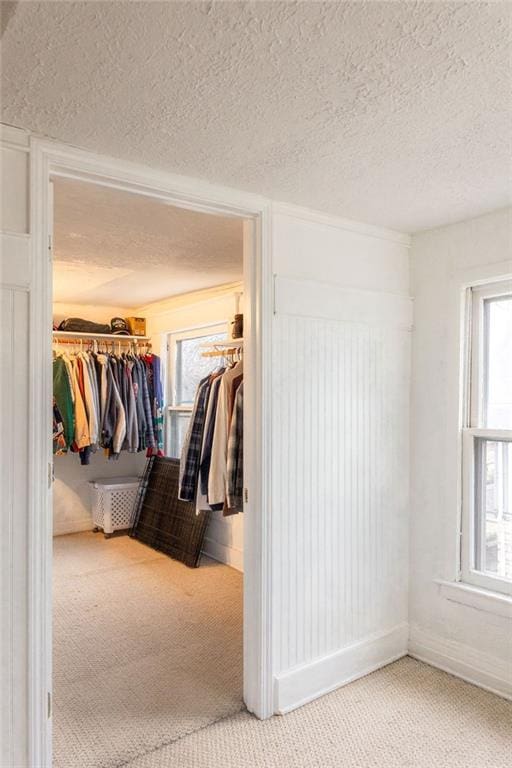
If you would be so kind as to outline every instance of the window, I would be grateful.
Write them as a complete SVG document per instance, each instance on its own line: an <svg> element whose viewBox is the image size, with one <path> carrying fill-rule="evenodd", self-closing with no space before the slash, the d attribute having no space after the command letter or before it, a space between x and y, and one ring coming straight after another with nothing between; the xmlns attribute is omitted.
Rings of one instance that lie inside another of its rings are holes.
<svg viewBox="0 0 512 768"><path fill-rule="evenodd" d="M222 323L170 334L168 341L168 375L168 403L166 426L166 455L179 458L191 415L198 382L212 370L212 360L201 355L204 345L211 344L217 341L225 340L227 336L226 324Z"/></svg>
<svg viewBox="0 0 512 768"><path fill-rule="evenodd" d="M463 433L463 504L461 569L463 581L482 587L512 594L512 296L512 280L470 289L468 297L467 358L467 387L465 429Z"/></svg>

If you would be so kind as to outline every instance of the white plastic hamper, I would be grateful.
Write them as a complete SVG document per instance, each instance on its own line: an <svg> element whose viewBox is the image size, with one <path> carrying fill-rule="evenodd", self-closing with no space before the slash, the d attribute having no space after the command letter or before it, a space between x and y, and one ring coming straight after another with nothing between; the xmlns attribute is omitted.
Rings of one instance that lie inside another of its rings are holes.
<svg viewBox="0 0 512 768"><path fill-rule="evenodd" d="M107 537L117 530L130 528L132 524L139 484L139 477L115 477L90 481L92 493L92 508L93 524L95 529L102 529Z"/></svg>

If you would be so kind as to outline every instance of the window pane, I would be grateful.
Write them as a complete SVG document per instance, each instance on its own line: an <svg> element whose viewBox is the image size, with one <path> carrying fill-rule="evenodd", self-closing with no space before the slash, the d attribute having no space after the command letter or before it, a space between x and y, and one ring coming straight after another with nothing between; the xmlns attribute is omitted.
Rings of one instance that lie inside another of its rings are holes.
<svg viewBox="0 0 512 768"><path fill-rule="evenodd" d="M198 382L211 371L214 366L211 358L204 358L201 354L204 350L201 345L226 339L226 333L217 333L178 341L176 347L176 405L188 405L193 404Z"/></svg>
<svg viewBox="0 0 512 768"><path fill-rule="evenodd" d="M475 569L501 578L512 579L512 476L510 470L512 463L512 442L478 439L476 454L476 475L475 556Z"/></svg>
<svg viewBox="0 0 512 768"><path fill-rule="evenodd" d="M174 458L180 458L183 444L189 424L190 416L190 412L177 412L169 411L169 455Z"/></svg>
<svg viewBox="0 0 512 768"><path fill-rule="evenodd" d="M486 369L484 373L485 382L484 393L484 427L499 429L512 429L512 295L505 298L488 299L485 303L484 317L486 346Z"/></svg>

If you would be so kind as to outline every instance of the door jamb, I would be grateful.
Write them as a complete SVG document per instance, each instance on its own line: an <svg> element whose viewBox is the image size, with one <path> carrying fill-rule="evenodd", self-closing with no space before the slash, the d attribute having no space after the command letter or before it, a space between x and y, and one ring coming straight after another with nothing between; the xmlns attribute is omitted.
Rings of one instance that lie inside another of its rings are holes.
<svg viewBox="0 0 512 768"><path fill-rule="evenodd" d="M48 361L51 357L52 287L49 200L49 179L55 176L91 181L164 200L173 205L197 211L235 216L244 219L244 287L247 297L244 321L249 340L245 365L247 374L245 434L252 437L246 441L248 501L245 506L244 533L244 699L248 709L261 719L273 714L272 678L270 472L270 342L272 307L271 239L271 205L265 198L113 159L43 139L32 138L30 150L32 281L30 299L30 415L33 431L28 470L29 496L29 537L27 551L29 574L28 651L29 657L29 765L51 768L51 613L52 509L49 476L51 461L50 429L51 377Z"/></svg>

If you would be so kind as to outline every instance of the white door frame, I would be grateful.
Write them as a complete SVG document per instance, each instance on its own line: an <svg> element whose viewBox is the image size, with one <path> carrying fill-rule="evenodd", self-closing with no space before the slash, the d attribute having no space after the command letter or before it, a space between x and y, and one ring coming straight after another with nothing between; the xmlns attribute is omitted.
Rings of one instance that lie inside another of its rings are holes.
<svg viewBox="0 0 512 768"><path fill-rule="evenodd" d="M272 306L271 241L271 209L268 201L260 197L97 155L43 139L32 139L30 154L31 223L33 268L33 287L30 311L30 415L32 427L32 443L28 469L30 490L28 558L29 570L29 757L31 766L51 768L51 605L52 539L51 466L52 461L50 407L52 386L49 362L51 355L52 299L50 187L50 178L56 176L93 181L116 188L144 194L187 209L244 218L244 290L248 299L245 303L244 329L247 340L244 362L246 372L245 407L246 438L244 450L248 494L244 522L244 699L248 709L260 718L268 717L273 713L272 688L270 582L271 578L270 505L270 337Z"/></svg>

